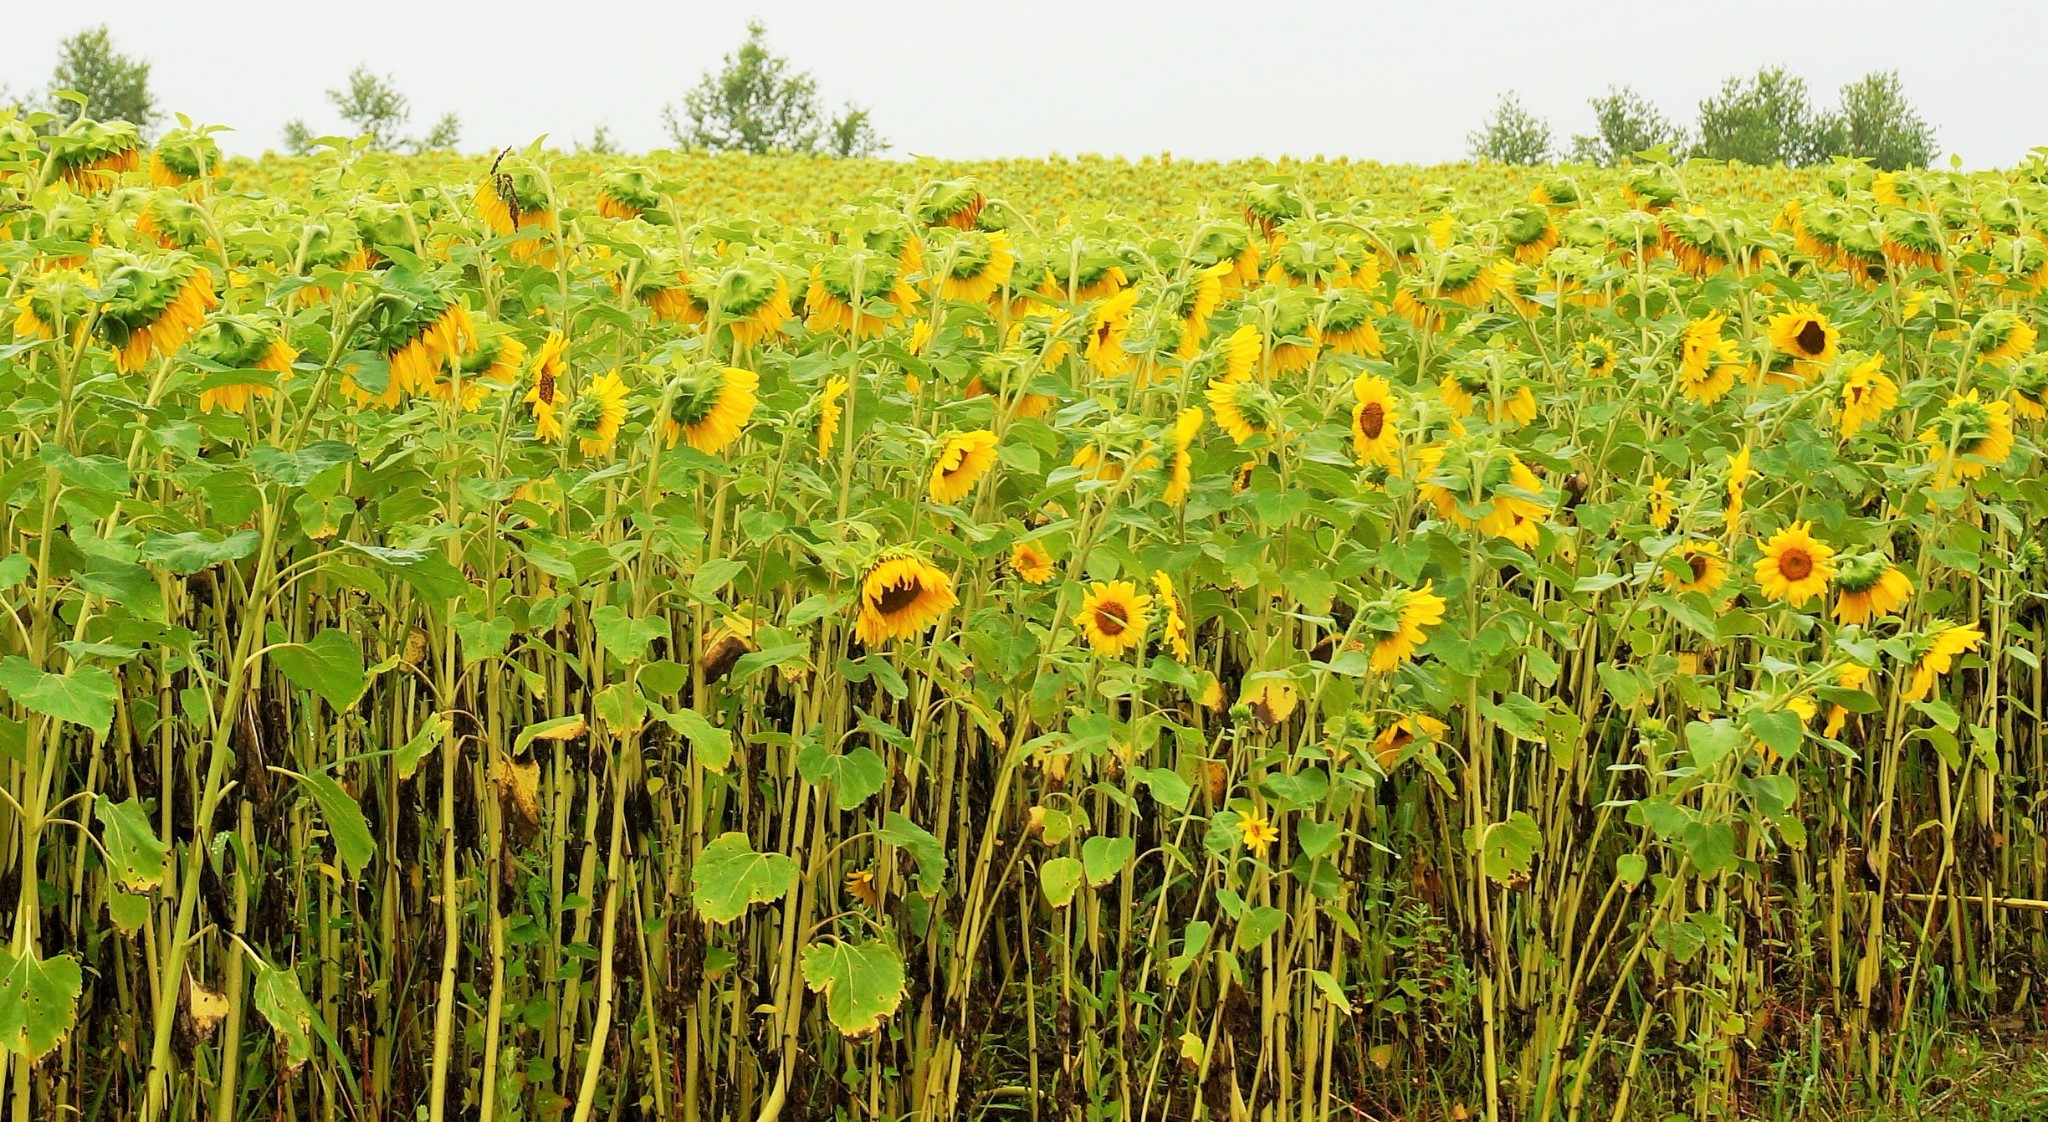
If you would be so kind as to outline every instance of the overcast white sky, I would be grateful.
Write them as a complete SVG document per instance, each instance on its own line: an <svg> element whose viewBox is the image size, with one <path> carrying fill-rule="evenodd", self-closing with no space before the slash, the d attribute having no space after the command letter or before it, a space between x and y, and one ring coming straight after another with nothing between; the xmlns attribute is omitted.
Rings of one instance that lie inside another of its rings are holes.
<svg viewBox="0 0 2048 1122"><path fill-rule="evenodd" d="M230 151L254 153L278 144L282 123L300 116L318 132L341 131L323 95L361 61L392 75L412 99L416 132L447 110L460 115L464 149L482 150L550 135L565 148L603 123L621 143L640 150L666 143L659 112L740 41L749 16L766 21L774 48L814 74L832 104L850 98L868 106L894 154L972 157L1094 153L1222 158L1291 153L1433 163L1462 157L1465 135L1511 87L1564 138L1592 127L1585 99L1613 83L1633 85L1682 122L1726 75L1780 62L1794 67L1828 103L1840 85L1872 69L1897 69L1942 146L1973 167L2008 165L2048 139L2048 3L1861 0L1857 3L1435 0L1428 2L1125 0L713 3L696 0L100 0L4 0L0 80L17 91L46 85L59 38L104 21L121 49L152 61L154 86L164 107L239 130L223 139Z"/></svg>

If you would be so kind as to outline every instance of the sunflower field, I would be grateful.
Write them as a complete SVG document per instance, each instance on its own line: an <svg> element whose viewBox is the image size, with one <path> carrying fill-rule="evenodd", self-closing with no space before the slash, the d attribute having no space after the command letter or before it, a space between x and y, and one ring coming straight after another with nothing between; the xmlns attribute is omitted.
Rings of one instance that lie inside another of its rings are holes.
<svg viewBox="0 0 2048 1122"><path fill-rule="evenodd" d="M0 122L0 917L0 1110L27 1119L1525 1119L1796 1117L1915 1106L1957 1039L2038 1040L2048 1009L2048 740L2043 733L2048 488L2037 440L2048 415L2048 162L1977 174L1639 163L1616 170L1082 159L964 164L507 151L493 157L223 159L209 128Z"/></svg>

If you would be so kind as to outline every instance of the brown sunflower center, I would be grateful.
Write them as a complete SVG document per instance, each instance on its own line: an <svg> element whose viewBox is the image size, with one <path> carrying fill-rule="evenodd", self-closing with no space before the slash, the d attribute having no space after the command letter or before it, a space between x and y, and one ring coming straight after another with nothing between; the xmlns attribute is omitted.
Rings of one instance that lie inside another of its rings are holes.
<svg viewBox="0 0 2048 1122"><path fill-rule="evenodd" d="M1807 320L1796 336L1796 341L1803 353L1810 355L1818 354L1826 347L1826 329L1817 320Z"/></svg>
<svg viewBox="0 0 2048 1122"><path fill-rule="evenodd" d="M1098 605L1095 611L1096 628L1105 636L1113 638L1122 634L1128 628L1128 616L1126 607L1119 603L1106 603Z"/></svg>
<svg viewBox="0 0 2048 1122"><path fill-rule="evenodd" d="M1360 411L1358 421L1360 433L1368 440L1375 440L1379 438L1385 427L1385 406L1378 402L1370 402L1363 405Z"/></svg>
<svg viewBox="0 0 2048 1122"><path fill-rule="evenodd" d="M537 400L540 404L549 405L554 404L556 383L554 375L548 372L544 372L539 375L536 391Z"/></svg>
<svg viewBox="0 0 2048 1122"><path fill-rule="evenodd" d="M888 587L875 601L875 610L884 615L894 615L907 609L919 599L923 591L921 583L913 578Z"/></svg>
<svg viewBox="0 0 2048 1122"><path fill-rule="evenodd" d="M1709 569L1709 561L1704 554L1695 553L1689 556L1687 561L1693 583L1705 579Z"/></svg>
<svg viewBox="0 0 2048 1122"><path fill-rule="evenodd" d="M1810 554L1802 549L1793 548L1786 551L1781 555L1778 564L1779 571L1787 580L1798 581L1806 579L1814 571L1814 561Z"/></svg>

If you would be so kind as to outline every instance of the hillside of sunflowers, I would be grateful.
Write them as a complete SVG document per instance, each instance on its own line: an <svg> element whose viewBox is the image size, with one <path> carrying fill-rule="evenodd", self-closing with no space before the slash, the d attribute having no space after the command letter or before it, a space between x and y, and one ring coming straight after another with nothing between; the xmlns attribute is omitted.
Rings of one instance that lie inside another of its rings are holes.
<svg viewBox="0 0 2048 1122"><path fill-rule="evenodd" d="M1996 173L1638 163L1615 169L1091 159L954 163L660 155L222 157L209 130L82 122L53 130L0 122L0 980L0 1107L10 1119L933 1120L1671 1119L1914 1116L1979 1069L2038 1048L2048 1007L2048 738L2043 731L2048 485L2038 444L2048 412L2048 162Z"/></svg>

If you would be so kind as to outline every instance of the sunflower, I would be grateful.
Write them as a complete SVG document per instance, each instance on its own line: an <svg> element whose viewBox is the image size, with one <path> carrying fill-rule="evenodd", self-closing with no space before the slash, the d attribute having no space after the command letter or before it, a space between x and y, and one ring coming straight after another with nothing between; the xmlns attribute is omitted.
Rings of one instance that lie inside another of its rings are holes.
<svg viewBox="0 0 2048 1122"><path fill-rule="evenodd" d="M1511 451L1501 447L1441 445L1417 449L1415 457L1419 465L1419 495L1433 504L1440 519L1493 536L1501 537L1524 549L1533 549L1540 539L1540 528L1554 507L1543 498L1542 481ZM1476 523L1460 509L1467 506L1486 510Z"/></svg>
<svg viewBox="0 0 2048 1122"><path fill-rule="evenodd" d="M1279 404L1269 387L1249 378L1233 378L1227 374L1211 381L1205 390L1204 397L1218 425L1240 446L1258 436L1276 433L1280 413Z"/></svg>
<svg viewBox="0 0 2048 1122"><path fill-rule="evenodd" d="M157 142L150 158L148 170L151 183L160 187L176 187L204 179L216 173L221 161L220 150L209 134L178 127L165 133Z"/></svg>
<svg viewBox="0 0 2048 1122"><path fill-rule="evenodd" d="M565 428L579 438L579 446L584 454L592 456L608 453L614 444L625 418L628 389L614 369L593 380L583 393L570 407Z"/></svg>
<svg viewBox="0 0 2048 1122"><path fill-rule="evenodd" d="M223 315L214 317L193 334L190 354L223 369L207 381L230 377L235 370L264 370L278 375L279 382L290 376L297 354L276 324L249 316ZM223 382L202 389L198 403L203 413L218 409L239 414L245 412L252 398L274 396L276 386L265 382Z"/></svg>
<svg viewBox="0 0 2048 1122"><path fill-rule="evenodd" d="M760 376L750 370L701 362L680 373L670 384L668 412L664 427L665 437L671 448L681 438L699 452L716 456L738 437L755 410Z"/></svg>
<svg viewBox="0 0 2048 1122"><path fill-rule="evenodd" d="M1189 449L1195 436L1199 433L1205 416L1199 407L1190 406L1179 413L1170 434L1169 480L1162 497L1169 506L1180 506L1185 500L1192 483L1192 456Z"/></svg>
<svg viewBox="0 0 2048 1122"><path fill-rule="evenodd" d="M1790 356L1794 361L1794 371L1811 371L1832 362L1836 355L1840 332L1814 304L1794 302L1786 310L1770 318L1767 324L1767 335L1772 346L1778 353Z"/></svg>
<svg viewBox="0 0 2048 1122"><path fill-rule="evenodd" d="M550 333L535 357L533 368L533 385L522 400L531 406L536 428L536 439L557 443L563 439L563 431L557 410L569 400L561 382L567 373L566 340L558 330Z"/></svg>
<svg viewBox="0 0 2048 1122"><path fill-rule="evenodd" d="M1090 313L1084 357L1095 370L1104 377L1117 377L1128 371L1131 355L1122 345L1128 334L1133 310L1141 292L1133 288L1118 291L1097 303Z"/></svg>
<svg viewBox="0 0 2048 1122"><path fill-rule="evenodd" d="M1727 503L1724 509L1724 525L1732 529L1738 524L1745 507L1745 494L1747 482L1754 473L1749 443L1745 441L1729 458L1727 468Z"/></svg>
<svg viewBox="0 0 2048 1122"><path fill-rule="evenodd" d="M519 169L509 172L493 173L477 190L474 199L477 211L493 234L502 237L520 235L509 247L514 260L552 268L556 252L552 244L558 225L545 184L533 169Z"/></svg>
<svg viewBox="0 0 2048 1122"><path fill-rule="evenodd" d="M735 347L743 350L764 342L781 334L787 322L793 317L788 284L769 262L757 257L737 262L724 270L691 283L688 288L691 299L706 309L716 309L720 322L731 331Z"/></svg>
<svg viewBox="0 0 2048 1122"><path fill-rule="evenodd" d="M1370 656L1370 667L1373 672L1384 673L1413 658L1417 648L1427 640L1426 629L1440 624L1444 617L1445 599L1433 594L1433 581L1418 589L1404 589L1364 606L1360 614L1361 627L1373 638L1374 646Z"/></svg>
<svg viewBox="0 0 2048 1122"><path fill-rule="evenodd" d="M1811 536L1808 523L1796 523L1781 530L1763 543L1762 556L1755 564L1754 575L1766 597L1789 602L1794 608L1801 607L1810 599L1824 592L1835 573L1834 550Z"/></svg>
<svg viewBox="0 0 2048 1122"><path fill-rule="evenodd" d="M1401 472L1400 411L1388 381L1375 375L1363 374L1352 384L1356 403L1352 410L1351 433L1355 456L1363 463L1381 465L1397 476Z"/></svg>
<svg viewBox="0 0 2048 1122"><path fill-rule="evenodd" d="M1008 560L1009 569L1021 580L1031 585L1045 585L1055 576L1055 563L1050 554L1034 541L1020 541L1012 548Z"/></svg>
<svg viewBox="0 0 2048 1122"><path fill-rule="evenodd" d="M1006 232L995 231L987 234L971 232L956 235L944 250L934 249L933 257L949 266L941 278L940 294L943 299L978 304L986 303L997 291L1009 283L1017 257Z"/></svg>
<svg viewBox="0 0 2048 1122"><path fill-rule="evenodd" d="M813 265L805 298L806 326L810 331L846 334L860 340L877 336L892 327L900 327L920 298L903 278L901 265L895 257L860 247L835 253ZM878 305L890 309L884 316L874 313Z"/></svg>
<svg viewBox="0 0 2048 1122"><path fill-rule="evenodd" d="M608 171L600 178L598 192L598 213L603 217L624 220L636 219L662 208L663 197L652 174L645 168L627 167Z"/></svg>
<svg viewBox="0 0 2048 1122"><path fill-rule="evenodd" d="M820 459L829 459L837 434L842 415L842 408L838 401L850 388L850 381L842 376L835 376L829 379L818 395L816 406L817 421L816 440L817 453Z"/></svg>
<svg viewBox="0 0 2048 1122"><path fill-rule="evenodd" d="M1384 344L1373 319L1379 310L1367 294L1356 289L1338 289L1327 294L1322 300L1315 319L1309 324L1309 336L1315 342L1335 354L1363 354L1376 358L1384 354Z"/></svg>
<svg viewBox="0 0 2048 1122"><path fill-rule="evenodd" d="M1279 839L1279 832L1269 816L1254 807L1239 814L1238 822L1241 839L1245 847L1262 856L1268 848Z"/></svg>
<svg viewBox="0 0 2048 1122"><path fill-rule="evenodd" d="M1909 683L1902 698L1909 702L1921 700L1929 694L1941 675L1950 671L1957 656L1973 649L1982 642L1984 635L1978 628L1938 620L1933 628L1923 634L1913 645L1914 659Z"/></svg>
<svg viewBox="0 0 2048 1122"><path fill-rule="evenodd" d="M2002 463L2011 455L2014 445L2010 403L2001 400L1982 402L1974 389L1967 394L1953 397L1936 417L1934 423L1920 434L1920 441L1927 446L1930 462L1938 466L1937 486L1947 486L1952 479L1973 480L1982 476L1988 468Z"/></svg>
<svg viewBox="0 0 2048 1122"><path fill-rule="evenodd" d="M1683 269L1697 277L1706 277L1728 266L1727 235L1721 224L1712 217L1696 209L1694 213L1681 213L1675 210L1664 211L1659 224L1659 244Z"/></svg>
<svg viewBox="0 0 2048 1122"><path fill-rule="evenodd" d="M1647 515L1650 526L1660 532L1669 529L1675 517L1676 509L1671 492L1672 480L1660 474L1653 477L1647 501L1648 507Z"/></svg>
<svg viewBox="0 0 2048 1122"><path fill-rule="evenodd" d="M1844 376L1836 422L1843 438L1854 436L1865 425L1876 421L1897 404L1899 394L1897 384L1882 371L1883 354L1874 354L1852 366Z"/></svg>
<svg viewBox="0 0 2048 1122"><path fill-rule="evenodd" d="M480 344L455 364L460 379L441 378L426 386L426 393L436 401L447 402L453 398L459 380L462 411L476 410L492 390L509 388L518 382L526 354L523 344L507 335L501 334Z"/></svg>
<svg viewBox="0 0 2048 1122"><path fill-rule="evenodd" d="M1733 342L1724 338L1721 333L1726 315L1713 313L1685 325L1680 338L1678 352L1681 392L1688 398L1704 404L1711 404L1727 394L1734 384L1737 371L1737 352Z"/></svg>
<svg viewBox="0 0 2048 1122"><path fill-rule="evenodd" d="M175 252L148 260L125 253L114 254L115 267L107 273L102 290L110 294L103 305L96 326L99 336L114 350L117 370L129 374L142 368L151 358L175 354L218 304L212 273L187 253Z"/></svg>
<svg viewBox="0 0 2048 1122"><path fill-rule="evenodd" d="M1839 594L1833 616L1842 624L1866 624L1879 617L1895 614L1914 592L1912 581L1886 558L1877 554L1868 554L1845 561L1839 568L1835 582Z"/></svg>
<svg viewBox="0 0 2048 1122"><path fill-rule="evenodd" d="M1595 336L1580 342L1577 346L1578 361L1588 378L1606 378L1612 375L1618 364L1619 352L1613 343L1603 336Z"/></svg>
<svg viewBox="0 0 2048 1122"><path fill-rule="evenodd" d="M2028 361L2021 364L2014 370L2011 385L2013 410L2022 418L2035 421L2048 419L2048 360L2048 356L2030 356Z"/></svg>
<svg viewBox="0 0 2048 1122"><path fill-rule="evenodd" d="M98 122L81 118L69 128L48 138L49 166L70 186L82 194L90 195L110 191L118 182L121 174L142 168L140 133L136 126L124 121Z"/></svg>
<svg viewBox="0 0 2048 1122"><path fill-rule="evenodd" d="M959 179L930 181L921 186L911 205L911 214L928 227L949 227L962 231L974 230L987 202L973 177L964 177Z"/></svg>
<svg viewBox="0 0 2048 1122"><path fill-rule="evenodd" d="M1176 660L1185 664L1190 659L1191 649L1188 640L1188 629L1181 603L1170 576L1162 571L1155 571L1153 582L1155 590L1154 601L1163 607L1163 642Z"/></svg>
<svg viewBox="0 0 2048 1122"><path fill-rule="evenodd" d="M914 639L958 603L948 574L908 551L896 550L884 554L862 578L855 637L870 647L886 641Z"/></svg>
<svg viewBox="0 0 2048 1122"><path fill-rule="evenodd" d="M1138 646L1142 641L1149 622L1149 611L1153 600L1151 596L1139 593L1131 581L1096 582L1085 597L1074 621L1096 653L1114 658Z"/></svg>
<svg viewBox="0 0 2048 1122"><path fill-rule="evenodd" d="M1499 220L1499 229L1503 245L1517 262L1527 265L1539 265L1559 241L1559 233L1552 220L1549 210L1540 206L1521 206L1511 210Z"/></svg>
<svg viewBox="0 0 2048 1122"><path fill-rule="evenodd" d="M93 308L92 294L98 286L92 276L67 266L41 273L14 302L18 312L13 325L13 333L16 339L55 339L61 325L70 325L74 343L81 341L90 324Z"/></svg>
<svg viewBox="0 0 2048 1122"><path fill-rule="evenodd" d="M930 477L928 492L930 500L935 503L953 503L966 496L980 479L996 462L997 436L990 430L975 430L969 432L949 434L939 452Z"/></svg>
<svg viewBox="0 0 2048 1122"><path fill-rule="evenodd" d="M1400 718L1378 733L1372 741L1375 757L1382 770L1392 767L1412 744L1419 739L1436 739L1449 730L1445 723L1428 714L1416 714Z"/></svg>
<svg viewBox="0 0 2048 1122"><path fill-rule="evenodd" d="M1837 674L1836 685L1841 689L1859 691L1866 687L1871 671L1868 667L1850 663L1841 667ZM1850 715L1849 710L1840 703L1831 706L1823 732L1824 737L1831 739L1838 738Z"/></svg>
<svg viewBox="0 0 2048 1122"><path fill-rule="evenodd" d="M1666 588L1676 592L1695 592L1710 597L1725 583L1728 567L1717 541L1705 540L1683 542L1667 560L1663 575Z"/></svg>
<svg viewBox="0 0 2048 1122"><path fill-rule="evenodd" d="M2029 322L2008 309L1998 309L1985 313L1971 329L1972 348L1979 362L1997 362L2021 357L2032 351L2037 338L2037 331Z"/></svg>

